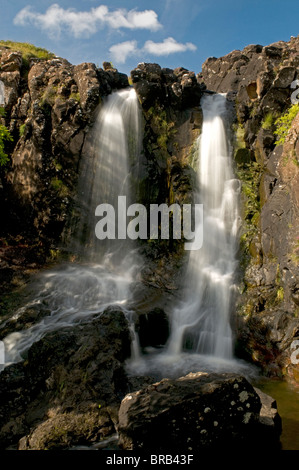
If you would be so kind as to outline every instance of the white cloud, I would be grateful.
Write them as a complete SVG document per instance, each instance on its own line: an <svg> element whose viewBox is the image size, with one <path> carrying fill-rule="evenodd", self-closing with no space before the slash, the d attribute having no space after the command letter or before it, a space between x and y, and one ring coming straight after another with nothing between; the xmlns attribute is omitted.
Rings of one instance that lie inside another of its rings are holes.
<svg viewBox="0 0 299 470"><path fill-rule="evenodd" d="M46 31L50 36L54 37L66 30L76 37L89 36L97 32L98 29L104 26L108 26L112 29L117 29L124 28L133 30L136 29L146 29L152 31L156 31L161 28L156 12L152 10L137 11L135 10L117 9L109 12L109 8L105 5L101 5L88 11L80 11L70 8L66 9L62 8L57 4L53 4L48 8L44 14L36 12L29 5L20 10L14 19L14 24L23 26L31 24L38 28Z"/></svg>
<svg viewBox="0 0 299 470"><path fill-rule="evenodd" d="M131 41L127 41L111 46L109 50L110 54L111 54L112 60L119 64L122 64L126 62L128 56L133 55L138 55L140 51L137 47L137 41L133 40Z"/></svg>
<svg viewBox="0 0 299 470"><path fill-rule="evenodd" d="M112 60L119 64L125 63L128 57L133 55L138 56L142 56L142 54L148 53L153 55L160 56L167 55L179 52L183 52L189 50L194 51L198 48L194 44L190 43L179 43L173 38L169 37L162 42L158 43L152 41L148 41L144 44L143 48L138 48L136 40L127 41L113 45L109 49L111 56Z"/></svg>
<svg viewBox="0 0 299 470"><path fill-rule="evenodd" d="M155 55L160 56L167 55L179 52L184 52L188 50L194 51L198 48L195 45L189 42L184 44L177 42L174 38L170 37L161 42L157 43L150 40L146 41L144 45L144 50L149 53Z"/></svg>

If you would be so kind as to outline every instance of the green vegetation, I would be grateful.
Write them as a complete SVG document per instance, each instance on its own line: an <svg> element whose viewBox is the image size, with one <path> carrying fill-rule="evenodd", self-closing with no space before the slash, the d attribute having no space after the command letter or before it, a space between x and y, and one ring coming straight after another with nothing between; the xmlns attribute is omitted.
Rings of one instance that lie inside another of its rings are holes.
<svg viewBox="0 0 299 470"><path fill-rule="evenodd" d="M26 126L26 125L25 123L21 125L19 129L19 134L21 138L24 134Z"/></svg>
<svg viewBox="0 0 299 470"><path fill-rule="evenodd" d="M76 93L71 93L69 97L69 99L72 99L78 102L79 104L80 102L80 93L78 92Z"/></svg>
<svg viewBox="0 0 299 470"><path fill-rule="evenodd" d="M277 117L277 115L276 115L271 112L268 112L262 122L262 126L261 124L262 129L267 130L271 129L275 124L275 121Z"/></svg>
<svg viewBox="0 0 299 470"><path fill-rule="evenodd" d="M53 261L57 260L60 256L60 254L61 254L59 249L50 249L49 252L49 258L52 262Z"/></svg>
<svg viewBox="0 0 299 470"><path fill-rule="evenodd" d="M56 177L53 177L51 181L51 186L54 190L58 192L59 196L64 197L66 197L67 196L69 192L67 187L63 182L63 181Z"/></svg>
<svg viewBox="0 0 299 470"><path fill-rule="evenodd" d="M278 288L276 294L276 301L278 302L282 302L284 299L284 289L282 286Z"/></svg>
<svg viewBox="0 0 299 470"><path fill-rule="evenodd" d="M0 46L3 46L15 51L21 52L23 60L27 63L30 58L37 58L41 59L48 60L55 57L56 55L43 48L37 47L29 43L15 42L9 40L5 41L0 39Z"/></svg>
<svg viewBox="0 0 299 470"><path fill-rule="evenodd" d="M237 125L233 125L233 130L235 134L235 150L237 150L240 148L245 148L245 144L244 137L245 132L244 128L242 124L238 123Z"/></svg>
<svg viewBox="0 0 299 470"><path fill-rule="evenodd" d="M259 219L260 215L260 207L259 192L258 190L260 181L261 171L260 165L256 162L249 163L243 163L242 165L238 165L236 173L242 184L243 211L244 229L243 234L241 237L241 245L245 252L248 252L250 244L258 230Z"/></svg>
<svg viewBox="0 0 299 470"><path fill-rule="evenodd" d="M276 129L274 133L277 137L277 139L275 143L275 145L280 145L284 144L287 135L294 119L299 111L299 104L294 104L281 116L275 120L275 123Z"/></svg>
<svg viewBox="0 0 299 470"><path fill-rule="evenodd" d="M147 113L147 118L151 121L151 125L154 131L158 135L157 142L159 147L167 152L167 144L170 138L174 135L176 131L174 128L174 122L168 122L167 115L165 110L158 109L151 107Z"/></svg>
<svg viewBox="0 0 299 470"><path fill-rule="evenodd" d="M61 164L54 159L53 162L53 164L57 172L61 171L63 167L62 166Z"/></svg>
<svg viewBox="0 0 299 470"><path fill-rule="evenodd" d="M249 112L250 118L254 118L258 113L259 104L256 100L252 105Z"/></svg>
<svg viewBox="0 0 299 470"><path fill-rule="evenodd" d="M56 95L57 97L57 92L58 88L55 86L49 85L45 90L42 96L39 104L42 108L43 107L46 105L53 105L55 101Z"/></svg>
<svg viewBox="0 0 299 470"><path fill-rule="evenodd" d="M13 139L7 127L2 124L0 124L0 167L5 167L9 160L8 154L5 151L5 142L8 141L12 141ZM4 116L5 113L3 108L0 108L0 116Z"/></svg>
<svg viewBox="0 0 299 470"><path fill-rule="evenodd" d="M251 160L251 155L249 149L246 148L244 138L244 129L242 124L232 126L235 134L235 152L236 176L241 182L241 188L243 212L243 229L240 241L241 248L245 256L243 260L246 264L246 260L250 252L250 247L253 240L258 231L260 212L260 208L259 187L261 175L261 168L259 163Z"/></svg>

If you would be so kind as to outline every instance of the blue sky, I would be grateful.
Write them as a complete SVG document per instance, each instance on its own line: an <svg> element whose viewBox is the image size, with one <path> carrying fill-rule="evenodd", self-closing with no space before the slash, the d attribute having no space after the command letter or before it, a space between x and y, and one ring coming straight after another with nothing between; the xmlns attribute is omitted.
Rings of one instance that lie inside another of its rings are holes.
<svg viewBox="0 0 299 470"><path fill-rule="evenodd" d="M93 62L99 66L106 60L111 61L121 72L128 73L140 62L154 62L166 67L174 68L178 66L182 66L197 73L205 59L211 56L219 57L235 49L240 49L249 44L260 44L265 45L281 40L288 41L290 37L298 35L298 0L292 0L162 0L116 0L112 1L90 0L59 0L55 1L39 0L0 0L0 39L28 42L47 49L75 64L83 62Z"/></svg>

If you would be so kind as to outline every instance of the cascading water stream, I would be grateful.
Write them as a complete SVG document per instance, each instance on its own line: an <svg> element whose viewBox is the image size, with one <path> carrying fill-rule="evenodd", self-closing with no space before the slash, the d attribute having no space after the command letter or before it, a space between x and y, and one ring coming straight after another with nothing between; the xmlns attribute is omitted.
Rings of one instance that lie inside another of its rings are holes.
<svg viewBox="0 0 299 470"><path fill-rule="evenodd" d="M198 180L199 192L195 198L195 202L203 204L203 227L197 226L194 230L203 230L203 244L201 249L191 251L185 276L183 300L176 306L171 319L171 335L164 351L157 351L130 364L128 370L132 373L152 373L158 376L177 376L188 372L202 370L223 370L228 371L247 370L247 365L233 359L233 342L230 318L235 288L235 274L237 266L238 234L240 225L239 202L241 185L234 175L232 167L232 160L224 123L227 113L226 95L204 95L201 102L204 117L201 137L198 140Z"/></svg>
<svg viewBox="0 0 299 470"><path fill-rule="evenodd" d="M105 104L99 113L95 123L86 143L87 154L82 163L78 192L79 217L78 226L73 228L72 232L77 231L72 243L75 247L75 251L83 251L83 257L94 262L113 252L114 262L116 255L119 255L117 263L127 254L131 247L130 239L119 237L117 227L118 218L116 216L116 233L115 240L110 239L98 240L95 234L95 208L101 203L110 204L117 212L119 196L125 196L129 206L131 198L131 177L130 166L134 163L138 162L141 144L141 117L138 100L134 88L118 91L109 96ZM126 208L122 208L124 213Z"/></svg>
<svg viewBox="0 0 299 470"><path fill-rule="evenodd" d="M204 213L203 238L203 247L199 250L191 251L186 276L186 283L188 287L184 303L174 312L172 324L173 333L168 348L170 352L177 353L189 349L197 353L204 354L226 359L232 359L232 334L230 324L230 317L234 287L234 277L237 265L236 255L238 247L237 236L240 223L239 210L240 182L234 177L228 143L223 119L226 113L226 98L222 95L209 95L202 99L202 106L204 118L202 132L199 145L199 165L198 174L200 193L200 201L203 205Z"/></svg>
<svg viewBox="0 0 299 470"><path fill-rule="evenodd" d="M130 240L97 240L95 236L95 227L97 220L95 216L95 209L99 204L106 203L116 207L118 195L126 196L130 201L130 161L137 162L140 142L140 126L141 114L136 93L133 89L126 89L114 93L108 97L99 112L93 128L88 136L79 178L78 204L80 215L79 221L72 228L75 233L70 244L72 249L79 252L82 260L80 264L73 263L44 273L38 281L37 292L32 301L17 311L11 320L16 320L22 316L27 309L45 307L49 313L28 329L9 334L4 340L6 363L18 362L32 344L49 332L72 325L104 310L110 304L120 304L129 317L130 286L136 277L136 271L139 261Z"/></svg>

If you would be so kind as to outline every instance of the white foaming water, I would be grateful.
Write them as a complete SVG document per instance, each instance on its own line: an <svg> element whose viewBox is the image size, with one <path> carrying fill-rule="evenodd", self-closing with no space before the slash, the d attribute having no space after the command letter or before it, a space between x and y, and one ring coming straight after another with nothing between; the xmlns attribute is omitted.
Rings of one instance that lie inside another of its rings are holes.
<svg viewBox="0 0 299 470"><path fill-rule="evenodd" d="M49 332L77 323L103 311L110 304L120 304L129 318L131 313L128 305L131 299L130 286L137 279L140 260L134 246L125 240L112 240L113 244L98 240L95 236L95 227L97 220L95 216L95 208L102 203L107 203L117 207L117 196L123 195L130 199L130 164L136 161L140 143L140 111L137 96L133 89L126 89L114 93L108 97L99 112L93 128L88 136L80 172L78 204L80 211L80 219L76 227L72 227L75 232L75 246L84 258L82 264L72 264L45 272L39 281L39 287L34 299L15 314L15 319L19 318L29 307L41 305L51 313L29 328L9 335L4 339L6 364L19 361L32 344Z"/></svg>
<svg viewBox="0 0 299 470"><path fill-rule="evenodd" d="M225 359L232 359L232 333L230 325L230 317L233 292L235 287L234 278L237 262L236 256L238 245L237 237L240 220L238 205L240 193L240 182L234 177L231 159L223 119L226 113L226 97L222 95L213 95L202 98L202 106L204 118L199 147L199 166L198 173L200 192L200 200L204 208L203 245L200 250L191 251L186 275L188 288L183 302L174 312L172 323L172 335L167 349L175 354L186 349L190 349L194 352L214 356Z"/></svg>
<svg viewBox="0 0 299 470"><path fill-rule="evenodd" d="M105 203L109 204L117 210L119 196L125 196L130 205L131 193L131 178L130 167L138 161L141 148L141 113L137 96L134 88L121 90L110 95L99 112L92 130L88 135L84 150L84 157L81 166L78 194L79 219L77 226L72 228L72 243L77 251L83 251L83 257L93 262L100 259L109 252L113 254L113 258L118 262L127 254L132 245L129 240L122 240L118 235L117 216L116 220L116 240L97 240L95 233L95 224L99 219L95 217L95 210L98 205Z"/></svg>
<svg viewBox="0 0 299 470"><path fill-rule="evenodd" d="M233 175L232 160L225 129L224 120L227 113L226 95L205 95L201 102L204 117L201 137L198 141L199 162L198 173L199 193L197 202L202 203L204 212L203 233L203 244L202 249L191 251L186 274L184 295L183 299L175 309L171 319L171 335L164 351L142 357L127 366L130 373L152 373L158 376L172 376L198 370L213 371L237 371L250 375L251 366L233 358L233 341L230 318L235 288L235 273L238 262L236 258L238 246L238 233L240 225L239 206L241 184Z"/></svg>

